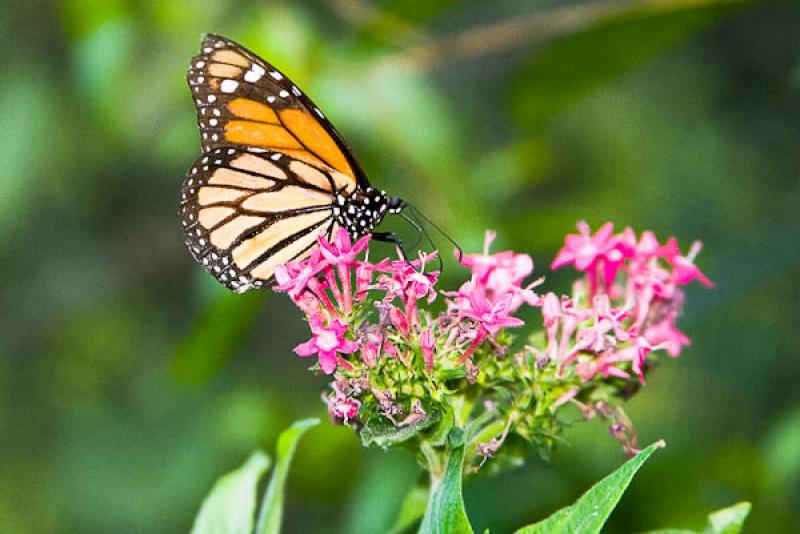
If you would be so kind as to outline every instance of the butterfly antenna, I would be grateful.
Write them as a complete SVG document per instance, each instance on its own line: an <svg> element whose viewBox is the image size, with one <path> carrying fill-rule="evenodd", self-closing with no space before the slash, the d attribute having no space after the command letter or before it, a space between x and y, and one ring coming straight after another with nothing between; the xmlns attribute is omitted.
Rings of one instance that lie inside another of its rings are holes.
<svg viewBox="0 0 800 534"><path fill-rule="evenodd" d="M410 204L407 204L414 214L423 220L437 231L449 242L456 248L458 261L461 263L463 258L463 251L459 244L448 234L435 223L414 206ZM429 243L431 241L428 236Z"/></svg>
<svg viewBox="0 0 800 534"><path fill-rule="evenodd" d="M400 212L399 215L403 218L417 230L420 234L425 236L426 240L433 250L436 251L437 247L428 233L425 229L423 225L419 224L419 222L411 217L407 216L405 212ZM440 254L437 252L436 256L438 261L439 271L442 272L443 270L443 261ZM422 264L419 268L423 268ZM417 210L412 210L415 212ZM417 243L420 241L418 239Z"/></svg>

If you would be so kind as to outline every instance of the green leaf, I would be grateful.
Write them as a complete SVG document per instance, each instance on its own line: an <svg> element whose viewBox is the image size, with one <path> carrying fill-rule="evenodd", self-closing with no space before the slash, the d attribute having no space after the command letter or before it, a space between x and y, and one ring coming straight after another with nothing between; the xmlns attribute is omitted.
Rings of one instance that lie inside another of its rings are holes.
<svg viewBox="0 0 800 534"><path fill-rule="evenodd" d="M663 529L648 531L642 534L738 534L742 528L746 518L750 511L752 505L748 502L741 502L727 508L709 514L706 528L700 533L696 531L680 529Z"/></svg>
<svg viewBox="0 0 800 534"><path fill-rule="evenodd" d="M266 454L260 451L255 451L241 467L225 475L218 480L204 501L194 523L192 534L248 534L252 533L256 503L256 496L258 481L270 466L270 459Z"/></svg>
<svg viewBox="0 0 800 534"><path fill-rule="evenodd" d="M214 300L199 315L187 336L177 347L173 361L173 372L178 380L195 385L200 385L210 378L233 356L245 334L253 323L257 312L264 302L264 294L260 292L250 292L238 295L225 291Z"/></svg>
<svg viewBox="0 0 800 534"><path fill-rule="evenodd" d="M741 502L727 508L716 511L708 516L708 525L702 534L738 534L742 528L745 520L750 512L751 506L750 502Z"/></svg>
<svg viewBox="0 0 800 534"><path fill-rule="evenodd" d="M450 450L443 479L432 482L431 493L422 523L419 530L419 534L460 534L473 532L464 509L464 504L462 492L462 477L464 454L463 438L461 441L461 445Z"/></svg>
<svg viewBox="0 0 800 534"><path fill-rule="evenodd" d="M517 534L599 533L601 529L614 509L636 473L644 463L653 453L657 449L665 446L664 441L658 441L648 447L615 471L596 484L585 493L572 505L558 511L543 521L530 525L516 531Z"/></svg>
<svg viewBox="0 0 800 534"><path fill-rule="evenodd" d="M605 18L585 30L556 41L533 59L511 83L511 106L521 125L534 129L540 128L559 112L574 104L583 97L684 38L688 34L709 25L731 11L731 7L742 4L725 0L681 1L653 5L647 4L637 6L623 14Z"/></svg>
<svg viewBox="0 0 800 534"><path fill-rule="evenodd" d="M441 415L435 411L429 411L429 416L418 424L401 427L397 427L392 423L383 417L379 416L370 419L361 430L359 434L363 445L368 446L388 447L402 443L412 438L422 431L430 427L440 419Z"/></svg>
<svg viewBox="0 0 800 534"><path fill-rule="evenodd" d="M276 465L263 500L256 530L256 534L279 534L282 519L284 496L288 470L299 440L307 430L319 424L319 419L313 418L297 421L288 429L281 433L278 440L276 451Z"/></svg>
<svg viewBox="0 0 800 534"><path fill-rule="evenodd" d="M425 511L429 495L429 491L427 487L418 485L411 488L404 499L400 511L395 522L389 531L389 534L400 534L415 524L422 518Z"/></svg>

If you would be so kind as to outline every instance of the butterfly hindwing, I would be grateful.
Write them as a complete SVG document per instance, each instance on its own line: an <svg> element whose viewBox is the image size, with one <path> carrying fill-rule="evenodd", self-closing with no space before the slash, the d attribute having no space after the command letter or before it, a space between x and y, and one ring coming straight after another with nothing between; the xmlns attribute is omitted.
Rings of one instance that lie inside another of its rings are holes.
<svg viewBox="0 0 800 534"><path fill-rule="evenodd" d="M365 176L339 134L315 104L290 80L278 70L239 44L217 35L207 35L203 42L200 54L193 58L187 77L196 104L203 148L206 152L222 146L255 147L277 150L295 158L315 164L326 165L351 178L354 184L368 185Z"/></svg>
<svg viewBox="0 0 800 534"><path fill-rule="evenodd" d="M355 186L350 177L325 165L320 165L279 151L257 148L220 147L210 149L191 167L183 184L181 198L181 217L186 237L186 243L195 260L227 287L238 292L263 285L271 280L276 266L308 255L320 234L329 238L336 226L332 213L335 194L351 194Z"/></svg>

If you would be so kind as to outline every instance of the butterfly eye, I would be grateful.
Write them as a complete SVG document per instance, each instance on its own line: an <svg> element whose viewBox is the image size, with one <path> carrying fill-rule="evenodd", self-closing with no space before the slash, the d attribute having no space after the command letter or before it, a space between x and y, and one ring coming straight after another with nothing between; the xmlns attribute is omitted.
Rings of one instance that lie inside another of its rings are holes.
<svg viewBox="0 0 800 534"><path fill-rule="evenodd" d="M388 206L390 210L396 213L402 211L406 206L406 202L401 199L402 198L396 197L389 197L388 202Z"/></svg>

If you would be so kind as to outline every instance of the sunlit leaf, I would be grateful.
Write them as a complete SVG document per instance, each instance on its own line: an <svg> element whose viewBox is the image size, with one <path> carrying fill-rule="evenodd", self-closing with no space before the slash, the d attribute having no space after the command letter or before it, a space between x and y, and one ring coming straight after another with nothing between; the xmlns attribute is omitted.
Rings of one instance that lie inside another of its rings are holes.
<svg viewBox="0 0 800 534"><path fill-rule="evenodd" d="M537 534L598 533L618 503L633 478L640 468L656 449L664 447L664 441L659 441L649 446L614 472L596 484L585 493L573 504L558 511L543 521L530 525L518 530L515 534Z"/></svg>
<svg viewBox="0 0 800 534"><path fill-rule="evenodd" d="M729 507L715 512L709 515L708 521L708 525L702 534L738 534L741 530L751 508L750 502L741 502Z"/></svg>
<svg viewBox="0 0 800 534"><path fill-rule="evenodd" d="M278 441L276 451L276 465L262 504L256 529L256 534L279 534L283 515L283 508L285 489L289 467L299 440L309 429L319 424L319 419L312 418L298 421L280 435Z"/></svg>
<svg viewBox="0 0 800 534"><path fill-rule="evenodd" d="M741 530L751 508L750 502L741 502L727 508L709 514L707 527L701 532L681 529L663 529L648 531L642 534L738 534Z"/></svg>
<svg viewBox="0 0 800 534"><path fill-rule="evenodd" d="M270 465L269 457L261 451L255 451L241 467L227 474L218 480L203 503L192 530L192 534L250 534L252 531L256 506L256 500L258 481Z"/></svg>

